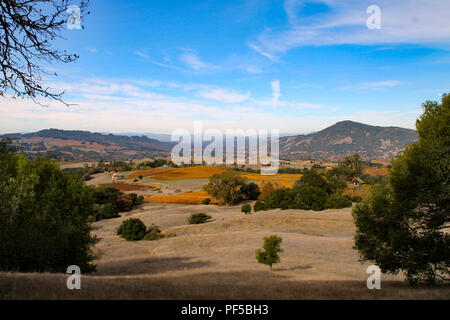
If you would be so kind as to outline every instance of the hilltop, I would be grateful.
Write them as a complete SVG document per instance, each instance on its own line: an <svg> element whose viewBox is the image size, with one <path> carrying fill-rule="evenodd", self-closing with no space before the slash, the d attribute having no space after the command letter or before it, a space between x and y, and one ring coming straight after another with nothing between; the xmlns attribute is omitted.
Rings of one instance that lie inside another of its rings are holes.
<svg viewBox="0 0 450 320"><path fill-rule="evenodd" d="M398 152L404 149L406 145L417 141L417 134L415 130L396 127L389 127L373 126L351 121L341 121L321 131L311 134L286 137L280 138L280 153L283 158L294 159L337 159L350 154L357 153L366 158L381 159L396 156Z"/></svg>

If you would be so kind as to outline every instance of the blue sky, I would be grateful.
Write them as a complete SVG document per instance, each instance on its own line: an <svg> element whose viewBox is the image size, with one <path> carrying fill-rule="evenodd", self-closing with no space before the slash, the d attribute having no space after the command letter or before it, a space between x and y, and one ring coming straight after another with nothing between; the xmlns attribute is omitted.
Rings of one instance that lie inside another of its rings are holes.
<svg viewBox="0 0 450 320"><path fill-rule="evenodd" d="M278 129L283 133L302 133L319 130L341 120L352 120L377 125L414 128L415 120L421 113L421 103L427 100L438 100L441 94L450 91L450 2L446 0L348 1L327 0L245 1L115 1L93 0L90 5L91 14L83 19L84 30L64 30L64 39L56 41L55 46L80 54L80 60L68 65L55 64L47 67L59 75L45 80L49 86L66 92L66 101L77 104L68 108L58 103L50 103L46 109L25 100L4 99L0 101L0 124L2 132L28 132L46 128L77 129L104 132L142 132L169 133L178 128L192 129L194 120L202 120L204 126L224 130L228 128ZM366 11L370 5L377 5L381 11L381 29L367 29L366 22L370 15Z"/></svg>

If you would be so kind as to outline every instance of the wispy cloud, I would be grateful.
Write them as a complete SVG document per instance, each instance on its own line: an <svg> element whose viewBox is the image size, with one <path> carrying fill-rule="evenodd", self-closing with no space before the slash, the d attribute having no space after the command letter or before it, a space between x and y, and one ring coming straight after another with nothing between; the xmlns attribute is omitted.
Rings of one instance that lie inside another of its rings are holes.
<svg viewBox="0 0 450 320"><path fill-rule="evenodd" d="M181 68L170 64L164 63L159 62L152 60L150 56L144 52L139 50L135 50L137 51L134 51L134 54L140 57L145 59L148 62L154 65L156 65L162 67L172 69L180 71L183 71L183 69Z"/></svg>
<svg viewBox="0 0 450 320"><path fill-rule="evenodd" d="M354 85L340 87L340 89L345 90L368 90L381 91L386 90L390 88L398 86L403 84L403 82L402 81L394 80L386 80L384 81L366 82Z"/></svg>
<svg viewBox="0 0 450 320"><path fill-rule="evenodd" d="M245 101L250 98L250 94L249 90L246 94L242 94L234 91L228 91L221 89L213 89L215 90L205 91L201 92L200 95L205 98L219 101L227 103L240 103Z"/></svg>
<svg viewBox="0 0 450 320"><path fill-rule="evenodd" d="M180 58L187 66L196 71L207 69L213 69L216 67L213 65L205 62L201 60L201 59L196 52L192 50L188 50L188 51L182 54L181 54Z"/></svg>
<svg viewBox="0 0 450 320"><path fill-rule="evenodd" d="M281 95L280 82L279 80L275 80L271 82L272 94L272 104L274 108L277 108L279 104L280 97Z"/></svg>
<svg viewBox="0 0 450 320"><path fill-rule="evenodd" d="M296 47L305 46L318 46L348 44L371 45L421 44L448 48L450 44L450 20L446 13L450 11L450 1L434 0L425 1L419 0L406 0L400 1L380 0L375 3L381 8L382 25L380 30L369 30L365 24L369 16L366 11L368 6L374 4L372 0L348 0L344 1L326 0L286 0L284 8L289 21L289 25L285 30L274 32L267 28L252 44L253 49L258 49L268 57L282 53ZM321 3L330 9L312 16L304 16L300 15L303 5L309 3Z"/></svg>
<svg viewBox="0 0 450 320"><path fill-rule="evenodd" d="M249 43L248 46L263 56L273 61L275 61L278 59L275 56L263 50L258 46L253 43Z"/></svg>

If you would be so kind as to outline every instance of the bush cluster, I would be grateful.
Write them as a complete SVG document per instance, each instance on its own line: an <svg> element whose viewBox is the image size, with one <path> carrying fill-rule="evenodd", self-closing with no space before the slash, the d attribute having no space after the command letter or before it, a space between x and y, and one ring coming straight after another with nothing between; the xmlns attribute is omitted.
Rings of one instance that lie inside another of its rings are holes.
<svg viewBox="0 0 450 320"><path fill-rule="evenodd" d="M157 240L164 238L168 238L176 236L176 234L172 233L166 235L161 232L159 226L153 224L147 229L144 223L139 219L135 218L131 218L122 222L120 226L117 231L117 234L123 238L128 241L148 240L152 241Z"/></svg>
<svg viewBox="0 0 450 320"><path fill-rule="evenodd" d="M272 189L271 193L265 197L264 202L258 200L254 206L254 211L267 210L278 208L285 209L299 209L320 211L326 209L335 209L348 207L352 205L352 200L349 196L345 196L340 193L339 189L337 190L320 175L313 171L308 171L294 184L293 188L284 188Z"/></svg>
<svg viewBox="0 0 450 320"><path fill-rule="evenodd" d="M195 213L197 214L192 214L188 219L188 223L191 224L202 224L208 222L212 217L204 213Z"/></svg>

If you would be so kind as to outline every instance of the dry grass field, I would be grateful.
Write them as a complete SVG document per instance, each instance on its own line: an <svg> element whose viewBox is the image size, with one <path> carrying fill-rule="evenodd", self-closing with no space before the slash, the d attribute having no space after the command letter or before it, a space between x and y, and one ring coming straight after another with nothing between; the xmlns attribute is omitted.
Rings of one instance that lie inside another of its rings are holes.
<svg viewBox="0 0 450 320"><path fill-rule="evenodd" d="M93 231L100 239L95 248L95 260L98 272L82 277L81 290L70 291L66 287L67 274L32 274L0 273L0 298L5 299L450 299L450 286L424 287L409 287L400 276L382 275L381 290L368 290L366 286L366 264L361 264L358 260L357 252L352 248L354 228L350 209L330 210L319 212L296 210L275 210L244 215L240 211L240 207L225 207L196 205L162 204L152 203L125 214L120 218L93 223ZM131 217L140 218L148 227L153 223L160 226L163 232L175 232L177 237L154 241L127 242L116 236L116 230L122 221ZM264 236L276 234L283 238L281 260L271 272L268 267L257 263L254 251L262 246ZM186 220L189 214L205 211L213 217L213 221L202 225L187 225Z"/></svg>

